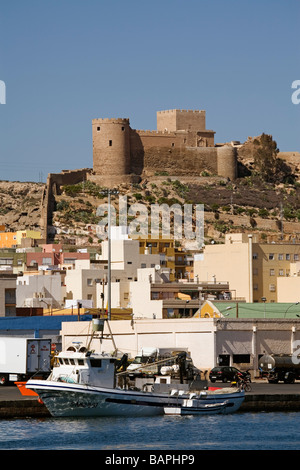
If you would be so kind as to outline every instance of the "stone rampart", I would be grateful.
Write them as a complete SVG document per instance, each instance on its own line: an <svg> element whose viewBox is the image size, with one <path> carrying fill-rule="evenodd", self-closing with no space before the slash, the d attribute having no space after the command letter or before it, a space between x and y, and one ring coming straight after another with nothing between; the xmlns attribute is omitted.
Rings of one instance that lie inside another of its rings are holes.
<svg viewBox="0 0 300 470"><path fill-rule="evenodd" d="M55 195L60 193L60 187L66 185L72 184L76 184L81 182L87 180L88 174L92 172L92 169L86 169L70 170L64 170L60 173L54 174L52 173L48 174L46 185L42 198L41 203L41 221L40 223L42 231L42 237L48 241L48 229L49 225L52 225L52 214L54 209L55 201Z"/></svg>

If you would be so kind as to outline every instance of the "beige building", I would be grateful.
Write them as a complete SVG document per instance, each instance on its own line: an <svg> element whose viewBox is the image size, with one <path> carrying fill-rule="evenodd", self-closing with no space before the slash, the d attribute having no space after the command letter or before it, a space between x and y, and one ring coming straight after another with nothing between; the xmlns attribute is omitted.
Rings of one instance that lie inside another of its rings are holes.
<svg viewBox="0 0 300 470"><path fill-rule="evenodd" d="M300 275L299 271L296 275L291 274L290 276L286 277L278 277L277 280L278 302L292 302L296 304L300 302Z"/></svg>
<svg viewBox="0 0 300 470"><path fill-rule="evenodd" d="M248 302L261 302L263 298L265 302L292 301L291 299L283 298L282 294L278 295L279 289L281 291L282 279L294 275L295 271L295 264L300 258L300 244L284 243L258 243L255 236L242 233L236 234L226 234L224 244L218 244L206 245L202 254L195 256L194 267L195 276L198 276L200 280L209 280L214 279L216 283L227 281L229 282L230 290L234 299L244 299Z"/></svg>
<svg viewBox="0 0 300 470"><path fill-rule="evenodd" d="M16 316L16 281L17 275L11 273L7 273L3 271L4 272L0 272L0 317Z"/></svg>

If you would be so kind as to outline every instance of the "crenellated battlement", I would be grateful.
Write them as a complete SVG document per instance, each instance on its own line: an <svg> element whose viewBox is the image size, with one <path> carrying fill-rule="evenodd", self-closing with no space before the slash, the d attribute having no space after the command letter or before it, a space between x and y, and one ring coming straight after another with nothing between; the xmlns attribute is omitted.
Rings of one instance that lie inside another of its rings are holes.
<svg viewBox="0 0 300 470"><path fill-rule="evenodd" d="M179 113L193 113L191 114L200 113L204 113L205 115L206 111L204 110L193 110L177 109L173 109L171 110L165 110L157 111L158 114L167 114L174 113L172 114Z"/></svg>
<svg viewBox="0 0 300 470"><path fill-rule="evenodd" d="M148 130L137 130L135 131L139 134L147 135L160 136L164 136L168 135L170 136L174 136L177 134L174 132L168 131Z"/></svg>
<svg viewBox="0 0 300 470"><path fill-rule="evenodd" d="M129 125L130 121L129 118L98 118L92 120L92 123L98 124L103 123L110 123L125 124Z"/></svg>

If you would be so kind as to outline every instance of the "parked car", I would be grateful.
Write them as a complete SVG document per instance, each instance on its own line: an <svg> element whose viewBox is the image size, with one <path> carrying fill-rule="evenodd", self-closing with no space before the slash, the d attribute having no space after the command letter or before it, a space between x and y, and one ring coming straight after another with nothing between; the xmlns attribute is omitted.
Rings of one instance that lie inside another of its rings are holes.
<svg viewBox="0 0 300 470"><path fill-rule="evenodd" d="M238 375L242 375L243 376L248 375L250 378L250 374L247 372L242 372L236 368L235 367L227 366L219 366L214 368L210 371L209 378L211 382L220 381L225 382L230 381L234 381Z"/></svg>

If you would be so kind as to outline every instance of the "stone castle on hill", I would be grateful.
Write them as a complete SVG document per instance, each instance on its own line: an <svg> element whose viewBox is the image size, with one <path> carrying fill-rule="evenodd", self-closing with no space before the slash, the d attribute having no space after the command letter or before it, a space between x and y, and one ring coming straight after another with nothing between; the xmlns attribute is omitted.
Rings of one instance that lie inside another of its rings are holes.
<svg viewBox="0 0 300 470"><path fill-rule="evenodd" d="M204 172L233 180L237 177L237 150L239 146L235 143L223 144L214 144L215 131L206 129L206 112L202 110L175 110L157 111L157 130L139 130L131 129L129 118L101 119L92 119L93 153L93 168L84 168L76 170L64 170L60 173L49 173L41 204L41 225L44 237L48 239L48 229L52 224L52 214L55 207L55 196L61 192L61 187L89 180L104 187L113 187L123 183L137 183L144 179L154 180L160 176L168 176L187 181L194 181L203 177Z"/></svg>
<svg viewBox="0 0 300 470"><path fill-rule="evenodd" d="M157 131L136 130L131 128L129 120L124 118L108 119L96 119L92 120L93 150L93 171L88 175L88 179L100 185L109 187L127 182L136 182L143 178L150 178L162 172L171 176L181 176L200 177L201 173L205 170L219 176L235 179L237 175L237 165L236 148L231 145L215 146L214 141L214 130L206 130L206 114L204 110L175 110L157 111Z"/></svg>

